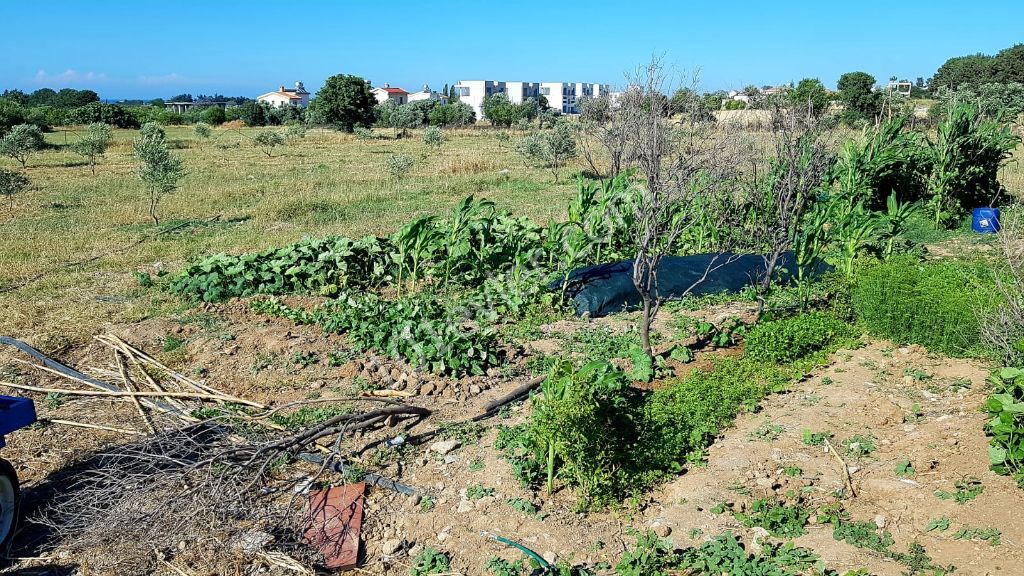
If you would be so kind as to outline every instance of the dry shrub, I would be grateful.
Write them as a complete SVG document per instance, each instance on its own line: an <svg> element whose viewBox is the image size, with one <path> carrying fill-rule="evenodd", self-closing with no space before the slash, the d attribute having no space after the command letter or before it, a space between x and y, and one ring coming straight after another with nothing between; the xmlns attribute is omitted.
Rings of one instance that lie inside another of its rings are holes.
<svg viewBox="0 0 1024 576"><path fill-rule="evenodd" d="M996 275L996 291L1002 296L1000 304L982 314L981 330L983 340L1001 355L1005 363L1010 366L1021 366L1024 362L1024 214L1018 206L1003 212L1000 230L997 235L1001 268Z"/></svg>
<svg viewBox="0 0 1024 576"><path fill-rule="evenodd" d="M245 127L244 121L236 119L236 120L227 121L220 125L222 128L229 129L241 129Z"/></svg>
<svg viewBox="0 0 1024 576"><path fill-rule="evenodd" d="M228 574L239 573L256 562L264 544L310 563L312 552L298 541L302 522L303 498L293 489L297 480L285 481L275 475L276 460L246 464L252 454L238 453L237 437L226 427L205 423L161 433L134 443L116 446L91 458L52 481L57 494L36 522L44 524L63 540L60 547L71 552L84 572L103 574L144 574L165 568L164 561L179 566L201 566L207 573Z"/></svg>

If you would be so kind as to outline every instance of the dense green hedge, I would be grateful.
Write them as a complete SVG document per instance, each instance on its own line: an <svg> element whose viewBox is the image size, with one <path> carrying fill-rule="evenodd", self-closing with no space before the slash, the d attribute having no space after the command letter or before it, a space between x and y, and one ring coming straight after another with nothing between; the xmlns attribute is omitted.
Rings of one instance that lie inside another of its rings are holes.
<svg viewBox="0 0 1024 576"><path fill-rule="evenodd" d="M893 259L860 271L852 293L852 306L858 318L872 335L891 339L900 344L913 343L922 345L931 350L954 356L989 356L982 342L979 314L998 302L993 273L981 263L952 260L921 263L910 259Z"/></svg>

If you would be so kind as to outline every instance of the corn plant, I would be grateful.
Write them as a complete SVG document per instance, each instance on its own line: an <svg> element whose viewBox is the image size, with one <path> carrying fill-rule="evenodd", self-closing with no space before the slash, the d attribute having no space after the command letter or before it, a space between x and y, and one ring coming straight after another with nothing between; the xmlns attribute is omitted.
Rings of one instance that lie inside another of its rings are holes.
<svg viewBox="0 0 1024 576"><path fill-rule="evenodd" d="M442 235L435 225L436 218L430 216L423 216L412 221L399 230L395 235L393 239L397 252L393 253L392 257L397 267L397 293L401 295L403 280L408 272L408 279L412 281L414 287L420 273L420 265L431 257L441 246Z"/></svg>
<svg viewBox="0 0 1024 576"><path fill-rule="evenodd" d="M929 182L931 195L927 204L936 227L947 227L970 208L991 205L1003 190L998 180L998 169L1007 159L1020 141L1020 137L1014 134L1010 126L997 120L987 120L982 118L973 106L963 104L950 108L946 119L938 125L936 140L927 142L933 166Z"/></svg>
<svg viewBox="0 0 1024 576"><path fill-rule="evenodd" d="M907 221L917 210L916 206L907 202L900 203L894 192L887 198L886 211L882 217L882 223L881 240L885 243L882 252L885 259L892 257L895 239L907 231Z"/></svg>
<svg viewBox="0 0 1024 576"><path fill-rule="evenodd" d="M834 237L840 250L841 262L841 268L848 277L852 277L855 259L863 250L870 246L874 237L878 224L876 216L865 208L863 200L854 201L853 199L837 199L834 203L833 221Z"/></svg>

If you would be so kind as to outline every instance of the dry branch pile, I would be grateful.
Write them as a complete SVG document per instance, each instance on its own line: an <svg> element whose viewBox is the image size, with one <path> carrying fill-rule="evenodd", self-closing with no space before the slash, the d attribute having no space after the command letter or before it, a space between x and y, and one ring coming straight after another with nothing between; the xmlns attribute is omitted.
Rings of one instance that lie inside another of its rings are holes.
<svg viewBox="0 0 1024 576"><path fill-rule="evenodd" d="M301 542L305 519L306 494L310 488L331 483L325 474L344 466L349 452L344 451L346 439L353 433L362 433L409 418L423 418L431 411L383 397L343 397L310 401L365 402L378 405L373 410L345 412L296 431L273 423L271 417L309 403L299 402L272 409L219 391L176 372L116 336L101 336L96 339L112 349L114 360L112 367L91 370L97 379L53 362L40 364L24 363L75 383L63 389L4 382L0 385L19 390L131 402L141 429L76 422L50 421L137 435L141 437L106 449L49 478L42 490L53 492L48 504L36 520L59 537L49 541L73 552L82 551L80 567L102 573L151 573L161 565L177 572L180 566L201 565L217 573L236 573L239 566L262 563L290 573L315 563L315 554ZM222 406L222 416L202 421L192 415L196 409L212 403ZM316 465L299 456L312 450L325 454Z"/></svg>

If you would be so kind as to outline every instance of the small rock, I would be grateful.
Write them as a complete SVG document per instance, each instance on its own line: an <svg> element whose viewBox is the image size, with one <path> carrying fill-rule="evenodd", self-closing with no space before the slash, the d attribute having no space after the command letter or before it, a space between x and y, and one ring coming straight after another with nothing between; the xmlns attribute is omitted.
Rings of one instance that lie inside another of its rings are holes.
<svg viewBox="0 0 1024 576"><path fill-rule="evenodd" d="M763 550L762 540L770 536L770 533L765 529L761 527L755 527L752 529L753 537L750 543L750 552L758 556Z"/></svg>
<svg viewBox="0 0 1024 576"><path fill-rule="evenodd" d="M415 544L408 550L408 554L410 557L414 557L418 556L423 549L422 545Z"/></svg>
<svg viewBox="0 0 1024 576"><path fill-rule="evenodd" d="M885 528L887 521L884 515L879 514L875 516L874 521L875 525L880 529Z"/></svg>
<svg viewBox="0 0 1024 576"><path fill-rule="evenodd" d="M409 501L413 506L419 505L422 499L421 495L417 493L410 496Z"/></svg>
<svg viewBox="0 0 1024 576"><path fill-rule="evenodd" d="M435 385L432 383L426 383L421 387L419 391L420 395L426 395L428 396L434 393L435 389Z"/></svg>
<svg viewBox="0 0 1024 576"><path fill-rule="evenodd" d="M447 464L451 464L458 461L458 456L457 456L453 454L449 454L444 457L443 463L447 465Z"/></svg>
<svg viewBox="0 0 1024 576"><path fill-rule="evenodd" d="M471 511L474 509L474 503L470 500L464 499L459 502L456 512L463 513Z"/></svg>
<svg viewBox="0 0 1024 576"><path fill-rule="evenodd" d="M469 393L474 396L480 394L482 391L481 387L475 384L469 387Z"/></svg>
<svg viewBox="0 0 1024 576"><path fill-rule="evenodd" d="M401 371L400 371L396 368L392 368L389 373L391 378L396 381L400 379L402 375Z"/></svg>
<svg viewBox="0 0 1024 576"><path fill-rule="evenodd" d="M853 474L857 472L860 468L857 466L848 466L848 472L851 474Z"/></svg>
<svg viewBox="0 0 1024 576"><path fill-rule="evenodd" d="M671 527L663 524L658 524L653 526L653 531L661 538L665 538L671 535L672 531Z"/></svg>
<svg viewBox="0 0 1024 576"><path fill-rule="evenodd" d="M557 557L555 553L551 551L547 551L542 554L542 558L546 561L551 564L555 564Z"/></svg>
<svg viewBox="0 0 1024 576"><path fill-rule="evenodd" d="M454 438L449 440L439 441L432 444L429 446L430 451L443 455L448 454L460 446L460 442Z"/></svg>
<svg viewBox="0 0 1024 576"><path fill-rule="evenodd" d="M392 555L400 551L402 547L402 541L398 539L390 539L383 542L381 552L385 555Z"/></svg>
<svg viewBox="0 0 1024 576"><path fill-rule="evenodd" d="M478 510L482 510L488 507L496 501L496 496L486 496L481 498L474 503L474 507Z"/></svg>
<svg viewBox="0 0 1024 576"><path fill-rule="evenodd" d="M441 530L437 535L437 539L442 542L448 538L450 530L451 530L452 526L447 526Z"/></svg>
<svg viewBox="0 0 1024 576"><path fill-rule="evenodd" d="M271 534L257 530L249 530L236 538L231 544L231 548L237 551L249 554L253 554L264 549L269 544L275 539Z"/></svg>

